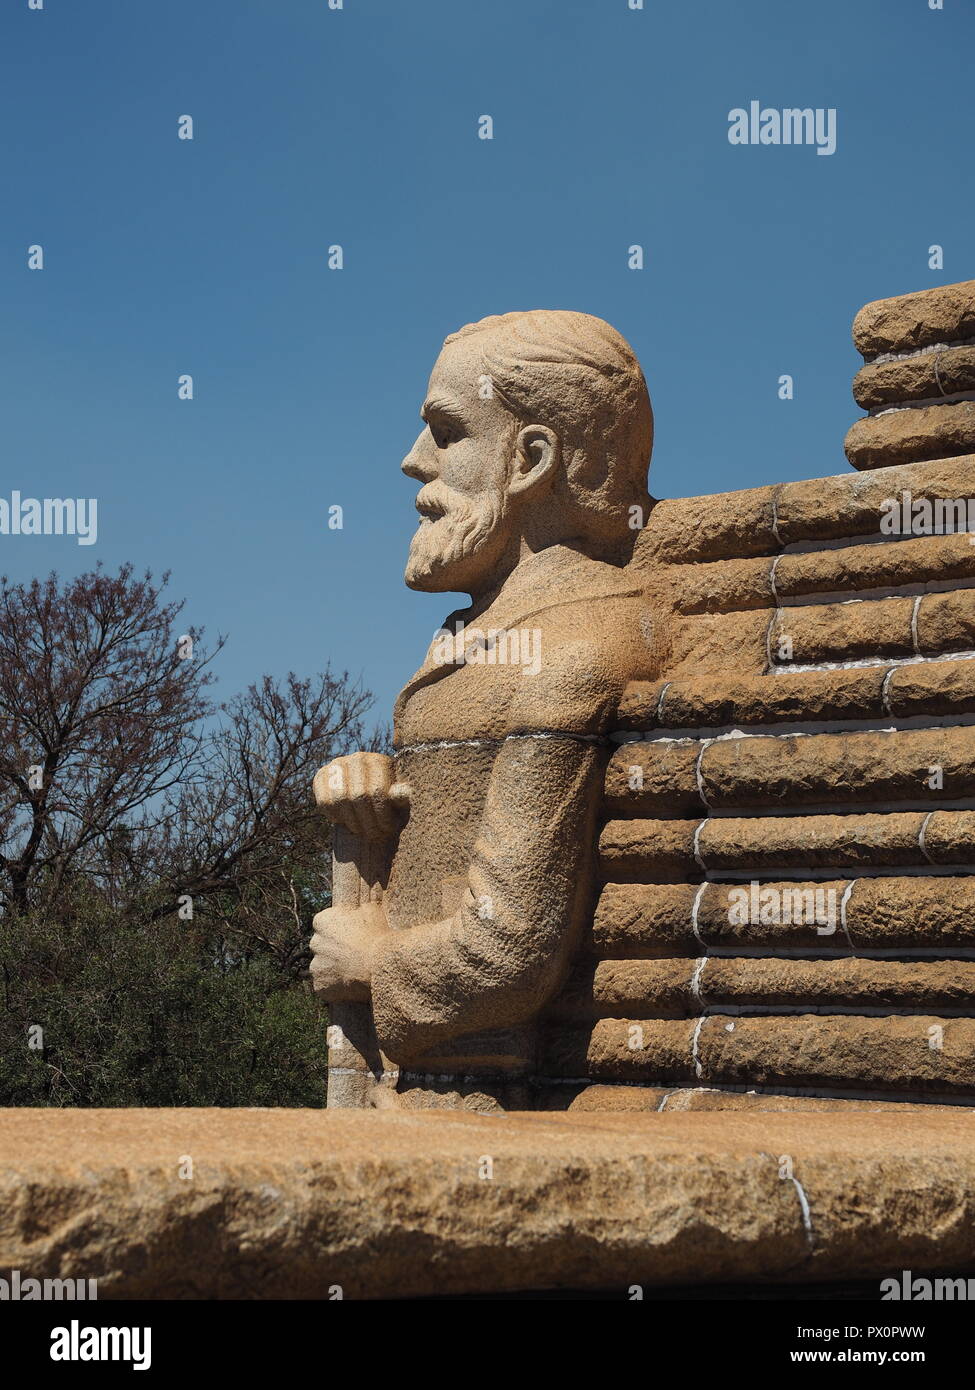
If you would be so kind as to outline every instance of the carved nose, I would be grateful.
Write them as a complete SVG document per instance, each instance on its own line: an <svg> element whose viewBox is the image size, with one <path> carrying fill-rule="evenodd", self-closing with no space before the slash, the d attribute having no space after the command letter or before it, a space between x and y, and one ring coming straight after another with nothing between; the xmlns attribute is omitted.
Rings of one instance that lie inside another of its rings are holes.
<svg viewBox="0 0 975 1390"><path fill-rule="evenodd" d="M424 460L415 453L411 453L402 463L402 471L409 477L421 483L427 483L433 481L438 475L435 467L431 466L430 462Z"/></svg>
<svg viewBox="0 0 975 1390"><path fill-rule="evenodd" d="M424 434L420 435L413 448L400 465L402 470L408 477L425 484L439 477L432 451L423 447Z"/></svg>

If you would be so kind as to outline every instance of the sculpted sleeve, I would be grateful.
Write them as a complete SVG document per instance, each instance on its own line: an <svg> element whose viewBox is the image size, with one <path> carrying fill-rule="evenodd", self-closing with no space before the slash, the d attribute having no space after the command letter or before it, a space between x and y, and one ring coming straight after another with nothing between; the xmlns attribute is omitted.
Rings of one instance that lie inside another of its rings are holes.
<svg viewBox="0 0 975 1390"><path fill-rule="evenodd" d="M384 1052L402 1064L450 1037L524 1021L540 1009L560 982L590 890L593 829L606 755L593 740L566 733L513 735L501 744L493 769L461 907L450 917L392 933L380 947L373 969L372 994L377 1035Z"/></svg>

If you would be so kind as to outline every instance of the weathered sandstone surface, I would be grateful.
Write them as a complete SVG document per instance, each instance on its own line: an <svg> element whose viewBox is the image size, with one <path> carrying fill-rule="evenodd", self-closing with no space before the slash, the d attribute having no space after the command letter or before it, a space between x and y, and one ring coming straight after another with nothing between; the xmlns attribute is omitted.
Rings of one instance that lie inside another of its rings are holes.
<svg viewBox="0 0 975 1390"><path fill-rule="evenodd" d="M964 1271L975 1266L975 1159L971 1112L863 1106L839 1113L764 1112L681 1113L681 1106L706 1107L706 1097L673 1092L674 1111L603 1113L521 1113L504 1116L267 1110L0 1111L0 1264L34 1277L97 1278L99 1298L392 1298L556 1288L618 1290L624 1299L632 1286L735 1281L782 1283L875 1278L904 1268ZM621 1102L636 1092L616 1087Z"/></svg>

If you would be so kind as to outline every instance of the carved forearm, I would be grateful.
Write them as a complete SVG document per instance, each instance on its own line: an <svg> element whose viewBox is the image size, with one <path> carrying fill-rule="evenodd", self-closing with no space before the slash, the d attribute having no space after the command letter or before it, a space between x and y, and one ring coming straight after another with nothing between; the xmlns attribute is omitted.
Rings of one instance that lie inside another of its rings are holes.
<svg viewBox="0 0 975 1390"><path fill-rule="evenodd" d="M507 1026L529 1019L547 1002L563 975L581 912L590 892L593 823L605 756L593 745L566 737L522 737L505 742L495 763L463 902L451 917L393 933L383 939L375 955L372 974L372 996L377 1033L384 1052L402 1064L442 1042L466 1033Z"/></svg>

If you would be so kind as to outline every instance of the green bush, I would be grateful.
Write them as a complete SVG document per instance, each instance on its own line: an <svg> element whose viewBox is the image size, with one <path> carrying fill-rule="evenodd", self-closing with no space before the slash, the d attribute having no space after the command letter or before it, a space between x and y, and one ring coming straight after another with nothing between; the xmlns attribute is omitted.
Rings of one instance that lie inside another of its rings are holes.
<svg viewBox="0 0 975 1390"><path fill-rule="evenodd" d="M325 1019L305 980L284 974L272 953L228 951L226 939L210 926L165 917L158 921L119 919L90 904L64 923L29 915L7 924L0 937L3 1007L0 1016L0 1103L10 1106L322 1106L325 1101Z"/></svg>

